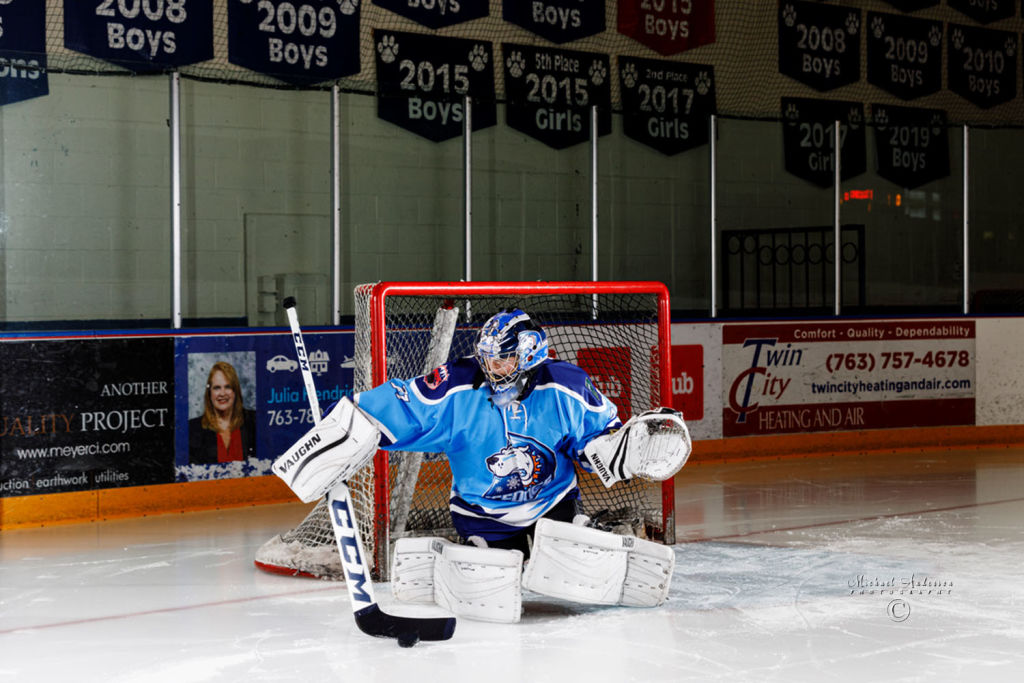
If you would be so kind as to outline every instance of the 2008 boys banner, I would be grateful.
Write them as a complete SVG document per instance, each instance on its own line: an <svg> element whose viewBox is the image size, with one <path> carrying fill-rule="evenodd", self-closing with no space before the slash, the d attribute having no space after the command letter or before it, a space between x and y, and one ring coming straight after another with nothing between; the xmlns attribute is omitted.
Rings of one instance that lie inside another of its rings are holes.
<svg viewBox="0 0 1024 683"><path fill-rule="evenodd" d="M756 324L723 325L723 433L724 437L786 433L975 424L975 321L953 320Z"/></svg>

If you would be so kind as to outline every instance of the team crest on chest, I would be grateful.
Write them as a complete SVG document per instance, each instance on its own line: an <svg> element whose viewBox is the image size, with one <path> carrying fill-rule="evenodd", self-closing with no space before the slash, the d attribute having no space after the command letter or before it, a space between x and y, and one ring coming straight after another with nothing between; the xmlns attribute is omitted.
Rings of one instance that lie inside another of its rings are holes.
<svg viewBox="0 0 1024 683"><path fill-rule="evenodd" d="M487 468L494 477L491 485L485 494L485 498L519 502L533 500L538 495L543 484L552 480L555 472L555 456L552 450L537 440L519 435L509 434L509 444L486 458Z"/></svg>

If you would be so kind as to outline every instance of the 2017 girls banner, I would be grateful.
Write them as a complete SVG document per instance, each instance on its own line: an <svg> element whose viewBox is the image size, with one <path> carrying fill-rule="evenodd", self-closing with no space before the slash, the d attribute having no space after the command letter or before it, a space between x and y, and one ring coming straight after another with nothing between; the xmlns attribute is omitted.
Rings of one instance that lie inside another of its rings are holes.
<svg viewBox="0 0 1024 683"><path fill-rule="evenodd" d="M713 66L625 57L618 57L618 63L622 97L624 134L666 155L673 155L706 144L709 139L709 117L716 112L716 105Z"/></svg>
<svg viewBox="0 0 1024 683"><path fill-rule="evenodd" d="M779 72L821 92L828 91L860 80L860 55L861 11L856 8L821 4L796 0L779 2L778 25L778 50Z"/></svg>
<svg viewBox="0 0 1024 683"><path fill-rule="evenodd" d="M359 28L360 8L359 0L307 0L296 2L289 0L228 0L228 58L231 63L298 85L307 85L343 77L360 71L359 44Z"/></svg>
<svg viewBox="0 0 1024 683"><path fill-rule="evenodd" d="M65 47L117 64L137 73L157 71L213 59L213 22L212 3L204 0L63 0Z"/></svg>
<svg viewBox="0 0 1024 683"><path fill-rule="evenodd" d="M921 321L840 322L724 325L722 330L723 396L723 435L728 437L787 433L975 424L975 322L958 319Z"/></svg>
<svg viewBox="0 0 1024 683"><path fill-rule="evenodd" d="M480 130L497 124L492 43L486 41L439 37L378 29L374 31L378 86L377 109L380 118L433 141L441 141L461 136L465 119L465 96L473 97L472 130Z"/></svg>
<svg viewBox="0 0 1024 683"><path fill-rule="evenodd" d="M429 28L435 29L449 26L479 18L489 16L489 0L374 0L373 4L377 5Z"/></svg>
<svg viewBox="0 0 1024 683"><path fill-rule="evenodd" d="M781 107L783 118L783 139L786 171L821 187L828 187L834 185L835 143L835 127L838 120L840 129L840 180L846 180L866 172L866 137L862 104L858 102L796 98L781 98Z"/></svg>
<svg viewBox="0 0 1024 683"><path fill-rule="evenodd" d="M618 32L633 39L663 55L672 55L704 45L714 43L716 39L714 0L619 0L617 24Z"/></svg>
<svg viewBox="0 0 1024 683"><path fill-rule="evenodd" d="M867 52L867 72L868 82L904 100L908 100L937 92L941 89L943 31L942 22L874 12L868 12Z"/></svg>
<svg viewBox="0 0 1024 683"><path fill-rule="evenodd" d="M0 343L0 363L5 370L0 377L0 393L4 398L0 420L0 496L18 496L169 483L174 481L174 395L172 339L166 338L14 341Z"/></svg>
<svg viewBox="0 0 1024 683"><path fill-rule="evenodd" d="M34 0L9 0L0 5L0 63L0 106L49 94L45 51L45 4Z"/></svg>
<svg viewBox="0 0 1024 683"><path fill-rule="evenodd" d="M507 125L556 149L561 149L587 141L590 135L590 110L595 104L598 108L598 133L603 136L611 133L610 68L609 55L505 43L501 46L504 56L504 74L508 103L506 109Z"/></svg>
<svg viewBox="0 0 1024 683"><path fill-rule="evenodd" d="M605 0L503 0L503 20L521 27L555 44L563 44L605 31Z"/></svg>

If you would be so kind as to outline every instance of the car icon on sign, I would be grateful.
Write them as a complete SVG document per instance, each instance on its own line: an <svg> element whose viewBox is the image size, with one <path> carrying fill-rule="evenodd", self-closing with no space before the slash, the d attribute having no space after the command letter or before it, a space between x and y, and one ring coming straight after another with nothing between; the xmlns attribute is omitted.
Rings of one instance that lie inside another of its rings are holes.
<svg viewBox="0 0 1024 683"><path fill-rule="evenodd" d="M298 369L298 362L283 355L278 355L266 361L266 369L272 373L281 370L292 372Z"/></svg>

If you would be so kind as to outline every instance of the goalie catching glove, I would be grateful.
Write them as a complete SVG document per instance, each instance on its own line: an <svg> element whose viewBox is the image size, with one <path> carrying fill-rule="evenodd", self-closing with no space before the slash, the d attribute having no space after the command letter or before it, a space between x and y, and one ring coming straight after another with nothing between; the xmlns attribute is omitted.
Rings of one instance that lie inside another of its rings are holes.
<svg viewBox="0 0 1024 683"><path fill-rule="evenodd" d="M689 433L681 414L677 411L663 407L642 413L631 418L617 431L593 439L584 449L584 455L607 488L617 482L637 477L658 481L667 480L681 469L688 459L692 447Z"/></svg>
<svg viewBox="0 0 1024 683"><path fill-rule="evenodd" d="M375 424L347 397L341 399L320 422L311 429L274 462L272 468L275 474L283 480L304 503L312 502L323 496L339 482L348 480L367 464L377 449L380 433Z"/></svg>

